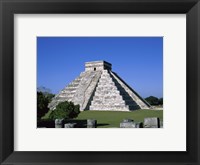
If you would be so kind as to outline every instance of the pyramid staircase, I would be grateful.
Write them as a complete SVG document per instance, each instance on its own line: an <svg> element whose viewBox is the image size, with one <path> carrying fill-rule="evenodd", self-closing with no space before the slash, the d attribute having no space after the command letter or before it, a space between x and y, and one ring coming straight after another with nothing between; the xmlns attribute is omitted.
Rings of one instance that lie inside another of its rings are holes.
<svg viewBox="0 0 200 165"><path fill-rule="evenodd" d="M48 106L52 110L56 108L56 107L60 102L69 101L70 101L77 105L78 103L80 106L80 110L84 110L88 105L89 100L91 100L91 96L92 98L94 92L93 92L95 88L101 74L101 71L91 72L89 72L85 71L87 72L82 72L76 79L69 84L54 97L51 102Z"/></svg>
<svg viewBox="0 0 200 165"><path fill-rule="evenodd" d="M135 102L129 94L121 85L118 81L118 80L114 78L111 71L105 70L104 70L98 83L93 99L91 103L90 110L100 110L125 111L140 109L141 109L139 105ZM150 107L144 107L148 109Z"/></svg>

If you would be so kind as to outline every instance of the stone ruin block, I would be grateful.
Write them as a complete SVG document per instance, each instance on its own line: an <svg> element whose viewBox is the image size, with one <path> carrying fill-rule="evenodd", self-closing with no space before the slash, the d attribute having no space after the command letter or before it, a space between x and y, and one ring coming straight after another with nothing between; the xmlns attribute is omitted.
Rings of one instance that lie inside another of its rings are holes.
<svg viewBox="0 0 200 165"><path fill-rule="evenodd" d="M75 128L76 124L77 123L66 123L64 126L64 128Z"/></svg>
<svg viewBox="0 0 200 165"><path fill-rule="evenodd" d="M160 128L160 122L159 118L155 117L151 118L144 118L144 128Z"/></svg>
<svg viewBox="0 0 200 165"><path fill-rule="evenodd" d="M55 128L63 128L64 124L64 119L55 119Z"/></svg>
<svg viewBox="0 0 200 165"><path fill-rule="evenodd" d="M163 121L160 121L160 128L163 128Z"/></svg>
<svg viewBox="0 0 200 165"><path fill-rule="evenodd" d="M133 122L133 120L131 119L123 119L122 123L123 122Z"/></svg>
<svg viewBox="0 0 200 165"><path fill-rule="evenodd" d="M141 122L137 122L136 124L135 122L135 127L138 128L143 128L143 123Z"/></svg>
<svg viewBox="0 0 200 165"><path fill-rule="evenodd" d="M130 119L123 119L123 120L120 124L120 128L142 128L142 123L140 122L134 122L134 120Z"/></svg>
<svg viewBox="0 0 200 165"><path fill-rule="evenodd" d="M136 124L133 122L121 122L120 124L120 128L136 128Z"/></svg>
<svg viewBox="0 0 200 165"><path fill-rule="evenodd" d="M97 120L93 119L88 119L87 122L87 128L96 128L97 124Z"/></svg>

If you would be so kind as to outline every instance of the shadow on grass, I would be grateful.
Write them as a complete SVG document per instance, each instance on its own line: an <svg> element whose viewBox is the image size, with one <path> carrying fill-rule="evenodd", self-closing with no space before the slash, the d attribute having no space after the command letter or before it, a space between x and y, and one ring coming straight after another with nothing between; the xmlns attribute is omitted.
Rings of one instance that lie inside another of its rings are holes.
<svg viewBox="0 0 200 165"><path fill-rule="evenodd" d="M70 119L72 120L67 120L66 123L76 123L76 128L87 128L87 120L85 119L86 120L76 119ZM110 125L106 123L98 123L98 121L96 126L98 127Z"/></svg>
<svg viewBox="0 0 200 165"><path fill-rule="evenodd" d="M43 127L48 128L55 128L55 122L51 120L39 120L41 121L37 121L37 128L45 128Z"/></svg>
<svg viewBox="0 0 200 165"><path fill-rule="evenodd" d="M87 120L82 119L84 120L80 119L81 120L75 119L69 119L64 122L66 123L76 123L75 129L76 128L87 128Z"/></svg>
<svg viewBox="0 0 200 165"><path fill-rule="evenodd" d="M111 124L103 123L97 123L97 127L106 126L110 125Z"/></svg>

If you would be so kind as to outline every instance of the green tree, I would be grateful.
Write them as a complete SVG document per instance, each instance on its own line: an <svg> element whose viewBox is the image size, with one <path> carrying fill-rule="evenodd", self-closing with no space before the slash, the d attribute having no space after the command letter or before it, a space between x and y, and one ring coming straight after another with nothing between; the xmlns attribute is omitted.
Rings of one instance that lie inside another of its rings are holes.
<svg viewBox="0 0 200 165"><path fill-rule="evenodd" d="M48 111L49 109L48 108L49 98L48 98L41 92L37 92L37 118L40 119L41 119L41 117L45 115Z"/></svg>
<svg viewBox="0 0 200 165"><path fill-rule="evenodd" d="M51 101L54 96L54 94L38 90L37 93L37 118L40 119L49 111L48 105Z"/></svg>
<svg viewBox="0 0 200 165"><path fill-rule="evenodd" d="M153 96L150 96L144 99L151 105L159 105L159 99L158 98Z"/></svg>
<svg viewBox="0 0 200 165"><path fill-rule="evenodd" d="M50 103L52 99L55 95L51 93L47 93L45 94L43 93L48 100L49 104Z"/></svg>
<svg viewBox="0 0 200 165"><path fill-rule="evenodd" d="M58 119L63 119L61 118L66 119L73 118L77 117L80 112L80 107L79 105L75 105L71 102L65 101L66 102L62 102L57 105L55 110L52 111L49 117L49 118L53 120Z"/></svg>
<svg viewBox="0 0 200 165"><path fill-rule="evenodd" d="M162 105L163 105L163 98L160 98L159 100L159 104Z"/></svg>

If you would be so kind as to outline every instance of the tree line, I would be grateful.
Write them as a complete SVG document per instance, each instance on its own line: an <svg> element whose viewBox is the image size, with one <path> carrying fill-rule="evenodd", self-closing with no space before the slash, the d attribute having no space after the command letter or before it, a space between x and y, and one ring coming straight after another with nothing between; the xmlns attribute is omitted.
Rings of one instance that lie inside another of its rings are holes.
<svg viewBox="0 0 200 165"><path fill-rule="evenodd" d="M149 104L154 106L159 105L163 105L163 98L158 98L154 96L150 96L144 99L149 103Z"/></svg>

